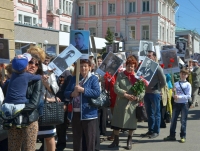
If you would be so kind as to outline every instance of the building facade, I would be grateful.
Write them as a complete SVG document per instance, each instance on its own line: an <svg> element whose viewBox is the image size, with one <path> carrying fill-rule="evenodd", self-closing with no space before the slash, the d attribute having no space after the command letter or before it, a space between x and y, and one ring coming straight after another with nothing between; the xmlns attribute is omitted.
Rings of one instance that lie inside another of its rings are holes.
<svg viewBox="0 0 200 151"><path fill-rule="evenodd" d="M14 0L14 11L15 33L15 48L18 49L28 43L32 43L44 47L47 52L53 55L58 54L60 49L62 49L62 45L60 45L60 39L64 39L68 44L69 38L69 34L71 22L72 6L73 2L70 0ZM68 45L66 44L63 49Z"/></svg>
<svg viewBox="0 0 200 151"><path fill-rule="evenodd" d="M10 57L13 57L14 55L15 44L14 41L14 23L13 25L14 17L14 11L13 0L0 0L0 38L4 38L9 40L9 47L10 53Z"/></svg>
<svg viewBox="0 0 200 151"><path fill-rule="evenodd" d="M124 42L125 50L136 51L137 53L139 46L139 40L146 40L153 41L155 45L168 45L175 44L175 9L178 4L173 0L113 0L91 1L77 0L77 3L73 3L77 9L74 9L73 14L72 28L79 29L90 30L90 33L95 36L104 38L106 34L108 26L114 34L116 39Z"/></svg>

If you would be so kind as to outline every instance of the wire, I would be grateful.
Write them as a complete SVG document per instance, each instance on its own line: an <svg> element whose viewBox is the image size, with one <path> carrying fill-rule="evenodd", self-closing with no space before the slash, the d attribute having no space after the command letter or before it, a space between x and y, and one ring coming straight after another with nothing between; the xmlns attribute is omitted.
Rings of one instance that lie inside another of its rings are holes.
<svg viewBox="0 0 200 151"><path fill-rule="evenodd" d="M192 0L187 0L197 9L200 13L200 10L190 1Z"/></svg>

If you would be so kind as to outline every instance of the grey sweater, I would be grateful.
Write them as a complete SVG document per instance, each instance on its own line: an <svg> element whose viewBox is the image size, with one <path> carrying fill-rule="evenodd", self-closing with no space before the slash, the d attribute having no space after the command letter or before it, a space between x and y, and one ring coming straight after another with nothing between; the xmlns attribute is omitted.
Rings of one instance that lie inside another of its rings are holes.
<svg viewBox="0 0 200 151"><path fill-rule="evenodd" d="M163 70L159 65L151 81L148 86L148 87L145 88L145 93L159 93L161 92L161 88L162 88L166 85L166 81L165 76L163 72Z"/></svg>

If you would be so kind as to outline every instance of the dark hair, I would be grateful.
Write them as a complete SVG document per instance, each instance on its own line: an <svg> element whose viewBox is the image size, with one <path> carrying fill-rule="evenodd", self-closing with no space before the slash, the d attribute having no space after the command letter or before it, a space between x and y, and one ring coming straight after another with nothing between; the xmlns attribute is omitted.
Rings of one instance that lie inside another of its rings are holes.
<svg viewBox="0 0 200 151"><path fill-rule="evenodd" d="M180 72L181 73L189 74L189 71L187 69L183 68L182 68Z"/></svg>
<svg viewBox="0 0 200 151"><path fill-rule="evenodd" d="M151 50L149 50L148 53L153 53L153 56L156 57L156 52L155 52Z"/></svg>
<svg viewBox="0 0 200 151"><path fill-rule="evenodd" d="M79 35L85 36L80 32L76 32L75 35L81 34Z"/></svg>
<svg viewBox="0 0 200 151"><path fill-rule="evenodd" d="M98 56L97 59L101 59L102 61L102 56Z"/></svg>
<svg viewBox="0 0 200 151"><path fill-rule="evenodd" d="M80 59L80 64L87 63L90 67L91 65L91 61L88 59Z"/></svg>
<svg viewBox="0 0 200 151"><path fill-rule="evenodd" d="M11 75L12 73L12 64L11 63L9 64L5 67L5 69L7 72L7 73Z"/></svg>

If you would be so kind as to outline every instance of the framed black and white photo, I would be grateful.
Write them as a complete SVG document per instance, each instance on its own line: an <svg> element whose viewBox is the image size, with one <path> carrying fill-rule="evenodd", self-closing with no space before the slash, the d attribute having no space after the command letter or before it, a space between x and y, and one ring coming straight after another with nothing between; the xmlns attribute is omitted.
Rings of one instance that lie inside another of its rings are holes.
<svg viewBox="0 0 200 151"><path fill-rule="evenodd" d="M151 80L153 77L158 67L158 63L157 63L150 59L146 57L145 58L139 68L136 74L137 77L143 76L141 77L144 78L149 84L151 81Z"/></svg>
<svg viewBox="0 0 200 151"><path fill-rule="evenodd" d="M190 50L188 49L186 49L186 51L184 61L189 61L191 58L190 54Z"/></svg>
<svg viewBox="0 0 200 151"><path fill-rule="evenodd" d="M177 55L177 51L174 47L174 49L168 50L163 50L159 53L161 53L162 63L164 66L163 70L165 74L171 73L175 73L180 72L180 71Z"/></svg>
<svg viewBox="0 0 200 151"><path fill-rule="evenodd" d="M59 76L69 67L78 59L82 56L82 55L79 50L77 50L74 46L70 44L66 49L61 52L62 53L58 55L54 60L50 62L48 66L52 69L55 69L54 72L57 76Z"/></svg>
<svg viewBox="0 0 200 151"><path fill-rule="evenodd" d="M118 53L119 51L119 43L113 43L113 53Z"/></svg>
<svg viewBox="0 0 200 151"><path fill-rule="evenodd" d="M200 53L194 53L192 58L193 60L197 60L199 64L200 62Z"/></svg>
<svg viewBox="0 0 200 151"><path fill-rule="evenodd" d="M104 76L107 71L112 77L116 74L116 73L120 66L122 65L123 61L123 60L111 52L109 52L105 58L102 63L96 71L96 72L102 76Z"/></svg>
<svg viewBox="0 0 200 151"><path fill-rule="evenodd" d="M174 46L172 45L164 45L163 47L162 45L162 50L165 50L174 49Z"/></svg>
<svg viewBox="0 0 200 151"><path fill-rule="evenodd" d="M149 50L150 51L154 51L153 44L153 42L146 41L142 41L141 39L140 43L139 52L138 51L139 60L144 60Z"/></svg>
<svg viewBox="0 0 200 151"><path fill-rule="evenodd" d="M0 63L10 63L9 54L9 40L7 39L0 39Z"/></svg>
<svg viewBox="0 0 200 151"><path fill-rule="evenodd" d="M107 53L112 52L113 52L113 45L111 43L110 45L106 45L106 51Z"/></svg>
<svg viewBox="0 0 200 151"><path fill-rule="evenodd" d="M125 66L126 60L126 56L125 52L117 52L119 53L114 53L114 54L123 60L123 66L125 69L126 64Z"/></svg>
<svg viewBox="0 0 200 151"><path fill-rule="evenodd" d="M177 52L177 56L184 57L185 57L186 49L186 42L177 42L176 45Z"/></svg>
<svg viewBox="0 0 200 151"><path fill-rule="evenodd" d="M71 44L78 50L82 53L81 59L88 59L89 57L89 41L90 31L84 30L71 30L70 33L70 44Z"/></svg>

